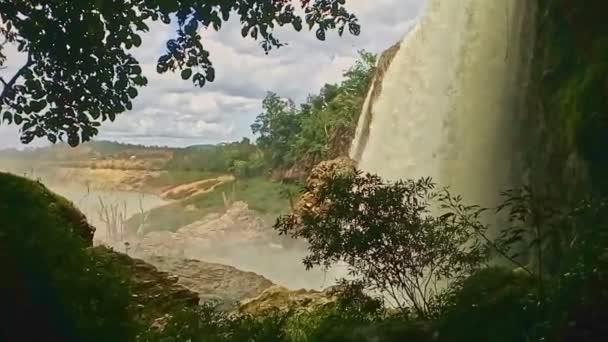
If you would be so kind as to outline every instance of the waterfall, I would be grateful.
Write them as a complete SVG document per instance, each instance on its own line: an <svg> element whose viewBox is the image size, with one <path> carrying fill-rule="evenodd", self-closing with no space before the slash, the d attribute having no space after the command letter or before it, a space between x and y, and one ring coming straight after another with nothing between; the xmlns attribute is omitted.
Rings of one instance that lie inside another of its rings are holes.
<svg viewBox="0 0 608 342"><path fill-rule="evenodd" d="M499 191L511 186L522 178L518 159L519 151L517 135L524 104L524 97L533 37L535 0L428 0L423 15L402 41L388 50L379 58L376 75L365 102L351 149L351 155L361 170L377 174L388 180L425 177L431 177L440 185L450 187L453 194L462 194L465 202L488 206L497 205Z"/></svg>

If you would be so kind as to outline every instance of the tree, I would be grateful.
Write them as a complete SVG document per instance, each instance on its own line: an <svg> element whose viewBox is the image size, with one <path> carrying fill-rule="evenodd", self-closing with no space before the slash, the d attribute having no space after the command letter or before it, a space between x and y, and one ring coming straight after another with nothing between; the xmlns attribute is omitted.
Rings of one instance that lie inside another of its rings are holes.
<svg viewBox="0 0 608 342"><path fill-rule="evenodd" d="M257 117L255 123L251 126L253 133L258 135L257 145L270 156L272 167L293 167L305 170L309 170L323 159L330 159L346 154L353 136L368 86L374 71L375 55L364 51L359 51L359 58L353 67L343 73L344 79L340 84L325 84L316 95L309 95L306 101L297 108L289 101L283 99L275 93L269 92L263 103L264 112Z"/></svg>
<svg viewBox="0 0 608 342"><path fill-rule="evenodd" d="M52 142L66 139L72 147L97 135L101 121L113 121L117 115L132 108L132 100L137 97L139 88L148 83L137 60L128 51L142 44L141 33L148 31L147 23L159 20L166 24L177 21L176 37L167 42L167 51L158 59L157 73L178 72L184 80L190 80L198 87L215 80L215 72L208 51L204 48L199 28L219 30L234 12L242 24L242 36L261 40L262 47L266 52L284 45L273 33L276 26L290 25L297 31L301 30L305 22L310 30L316 29L316 37L323 41L328 30L337 29L341 36L347 27L350 34L358 35L360 30L356 17L344 9L345 0L298 0L305 16L297 15L294 0L131 0L27 1L26 0L0 1L0 36L3 40L0 50L0 68L7 62L4 45L13 43L19 51L28 55L25 62L11 77L1 77L0 108L2 112L1 120L21 126L21 142L28 143L37 138L45 137Z"/></svg>
<svg viewBox="0 0 608 342"><path fill-rule="evenodd" d="M256 141L257 145L270 153L270 161L272 166L284 165L291 161L289 154L291 150L293 140L300 130L300 120L294 104L291 100L286 100L272 92L269 91L262 104L263 112L257 116L255 122L251 126L253 133L259 135Z"/></svg>
<svg viewBox="0 0 608 342"><path fill-rule="evenodd" d="M478 221L482 210L475 206L462 205L460 198L451 196L446 190L434 191L435 185L430 179L411 180L386 183L378 176L356 172L330 176L314 189L307 189L315 198L310 206L304 205L297 213L280 217L274 227L281 233L308 240L310 254L303 260L307 268L318 266L329 267L338 262L345 262L358 282L363 282L369 290L378 291L385 295L405 313L412 309L420 318L430 319L437 311L440 300L452 284L457 284L481 266L488 256L488 249L481 237L486 228Z"/></svg>
<svg viewBox="0 0 608 342"><path fill-rule="evenodd" d="M307 102L302 107L302 131L296 140L294 148L300 159L307 160L312 166L324 159L330 159L347 154L354 134L359 115L361 111L368 87L375 70L375 55L365 51L359 51L359 57L354 66L343 73L344 80L339 85L325 85L317 96L309 96Z"/></svg>

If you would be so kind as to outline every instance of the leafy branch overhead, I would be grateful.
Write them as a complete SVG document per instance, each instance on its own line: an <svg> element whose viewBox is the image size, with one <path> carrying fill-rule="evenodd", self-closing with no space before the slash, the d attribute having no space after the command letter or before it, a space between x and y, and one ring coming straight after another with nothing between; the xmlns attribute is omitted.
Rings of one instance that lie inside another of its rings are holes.
<svg viewBox="0 0 608 342"><path fill-rule="evenodd" d="M238 16L242 27L241 35L260 41L265 53L284 45L275 35L275 27L289 25L298 32L306 25L310 31L314 29L318 39L324 40L328 30L337 30L341 36L346 28L351 34L358 35L360 31L357 18L345 9L345 0L131 0L28 1L16 0L0 2L0 16L2 23L0 30L0 69L7 64L6 45L11 44L28 56L24 64L11 75L1 75L2 90L0 94L1 120L21 126L23 144L45 136L52 142L65 139L74 146L96 135L101 122L108 120L113 121L117 115L132 108L132 100L138 96L138 89L148 83L138 60L128 51L143 44L141 34L149 30L147 23L158 20L166 24L177 23L176 36L167 42L166 51L157 61L157 73L179 72L182 79L192 81L194 85L201 87L215 79L215 71L208 52L202 43L201 30L211 28L218 30L233 15ZM303 15L296 13L296 6L302 7Z"/></svg>

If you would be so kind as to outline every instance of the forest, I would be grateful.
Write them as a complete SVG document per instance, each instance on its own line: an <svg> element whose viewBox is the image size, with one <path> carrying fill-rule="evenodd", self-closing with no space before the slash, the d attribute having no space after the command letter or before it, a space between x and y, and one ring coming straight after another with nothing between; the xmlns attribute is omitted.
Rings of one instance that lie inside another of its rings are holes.
<svg viewBox="0 0 608 342"><path fill-rule="evenodd" d="M0 327L0 341L200 341L221 342L506 341L604 341L608 336L608 251L608 159L602 148L608 143L608 26L604 24L607 5L600 1L538 0L530 82L525 100L532 130L525 153L530 173L528 184L501 192L502 203L494 208L483 208L427 177L392 181L360 170L348 156L359 118L382 56L363 50L338 84L327 84L300 104L269 90L250 129L257 139L171 149L171 158L161 165L171 183L205 175L233 175L242 194L258 206L253 209L273 217L275 234L308 242L308 254L302 261L307 269L326 269L342 262L350 273L328 292L331 299L319 306L295 305L288 308L264 308L254 312L220 310L212 300L199 305L199 297L177 287L166 274L152 271L128 255L92 244L94 229L74 204L49 190L43 183L0 172ZM27 62L12 79L0 79L4 89L0 95L3 122L20 126L24 144L40 138L73 146L91 144L101 156L145 147L92 141L102 121L110 120L130 108L139 88L148 82L128 48L142 44L138 31L146 32L146 20L178 23L177 35L157 62L158 73L173 72L198 87L215 80L215 72L197 30L199 26L220 29L233 10L243 23L243 37L261 40L264 51L282 46L272 32L273 25L291 25L296 32L308 26L321 41L329 29L357 35L360 29L356 17L348 12L347 0L300 1L306 15L299 17L290 2L254 1L155 1L141 0L135 12L126 2L90 1L73 5L60 1L37 6L23 1L0 3L0 36L29 54ZM207 208L222 204L220 194L196 197L186 204ZM570 155L580 156L586 168L573 175L562 171ZM203 212L168 207L186 224L200 218ZM64 26L75 30L90 25L86 35L65 34ZM47 43L50 36L77 49ZM159 221L157 225L171 231L173 223ZM289 208L276 204L287 197L292 201ZM0 68L8 59L0 46ZM3 151L3 157L15 155L16 151ZM28 158L42 159L34 150Z"/></svg>

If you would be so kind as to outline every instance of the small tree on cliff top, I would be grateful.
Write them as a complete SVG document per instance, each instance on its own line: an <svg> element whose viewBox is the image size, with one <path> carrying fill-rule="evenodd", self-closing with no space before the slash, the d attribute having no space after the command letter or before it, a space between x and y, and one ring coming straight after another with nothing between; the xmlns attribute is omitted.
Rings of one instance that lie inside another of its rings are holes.
<svg viewBox="0 0 608 342"><path fill-rule="evenodd" d="M486 227L478 221L482 210L475 206L466 206L461 203L460 198L451 196L447 190L434 191L435 185L430 179L410 180L385 184L379 176L357 173L332 177L315 190L315 207L302 209L299 213L280 217L275 226L281 233L305 239L310 243L310 254L303 260L306 267L322 266L328 267L337 262L342 261L347 263L353 276L364 282L369 289L381 292L388 297L404 312L412 308L419 317L428 318L433 315L439 296L446 293L445 285L464 279L486 260L489 248L479 239ZM431 215L431 207L436 206L445 213L439 216Z"/></svg>
<svg viewBox="0 0 608 342"><path fill-rule="evenodd" d="M283 45L274 35L275 26L290 25L299 32L305 23L310 30L315 29L317 38L324 41L327 30L337 29L340 36L346 29L356 36L360 33L357 18L344 8L345 0L95 0L61 1L27 0L0 1L0 40L0 68L6 64L5 44L13 44L27 56L23 65L12 75L0 75L0 120L21 126L23 144L45 136L52 142L65 139L74 146L96 135L101 122L108 120L113 121L117 115L132 108L132 101L138 94L138 88L148 84L139 62L128 51L142 44L141 33L148 31L147 23L159 20L169 25L173 17L177 19L176 37L167 41L167 51L158 59L157 72L179 72L184 80L190 79L199 88L215 79L215 72L207 51L203 45L199 27L219 30L232 13L240 18L243 37L259 38L265 52ZM303 8L304 18L295 12L297 4Z"/></svg>

